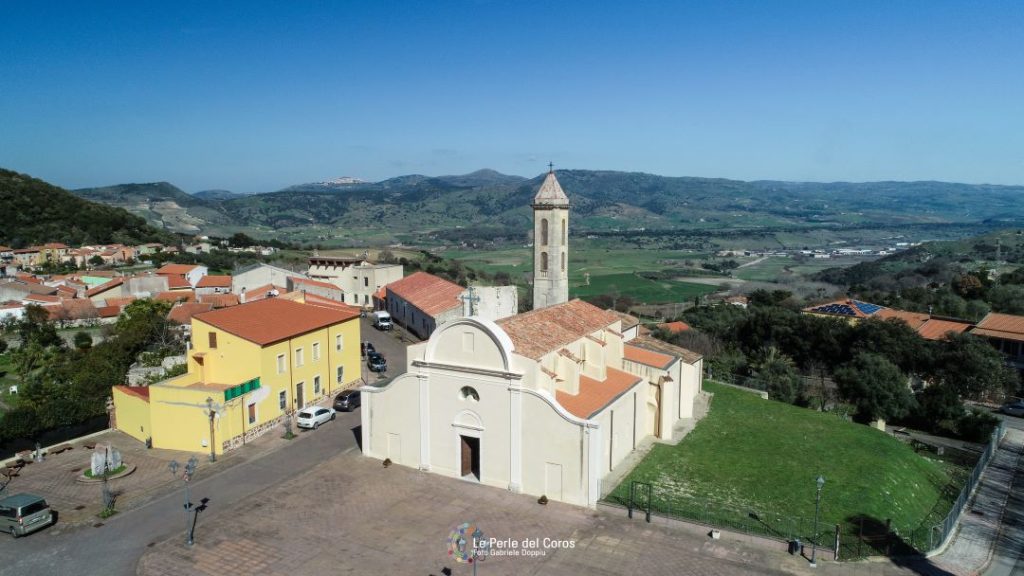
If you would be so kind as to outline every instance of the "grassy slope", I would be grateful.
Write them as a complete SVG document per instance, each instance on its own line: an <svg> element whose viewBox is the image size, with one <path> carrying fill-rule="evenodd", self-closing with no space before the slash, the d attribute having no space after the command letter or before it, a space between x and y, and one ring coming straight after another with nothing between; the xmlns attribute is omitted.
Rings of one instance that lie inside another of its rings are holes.
<svg viewBox="0 0 1024 576"><path fill-rule="evenodd" d="M880 519L892 518L895 526L908 529L936 521L946 514L957 490L945 464L919 456L908 446L876 430L840 420L834 416L764 399L755 395L709 382L704 387L715 394L710 413L679 446L656 445L647 457L611 494L610 499L625 502L631 481L638 480L666 487L676 495L671 504L682 507L692 506L693 500L718 502L763 515L814 517L814 478L820 473L827 479L822 495L822 518L824 525L842 524L859 513Z"/></svg>

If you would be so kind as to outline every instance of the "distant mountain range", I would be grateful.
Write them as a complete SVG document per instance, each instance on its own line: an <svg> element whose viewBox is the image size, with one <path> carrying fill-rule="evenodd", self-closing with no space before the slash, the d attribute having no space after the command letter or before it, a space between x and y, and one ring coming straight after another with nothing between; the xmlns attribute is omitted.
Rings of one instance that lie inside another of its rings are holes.
<svg viewBox="0 0 1024 576"><path fill-rule="evenodd" d="M1024 221L1024 187L930 182L811 183L658 176L644 173L562 169L557 176L572 202L575 231L646 228L669 229L752 229L797 226L852 226L1005 221L1009 224ZM131 184L73 191L82 197L124 208L172 231L189 232L248 229L285 236L305 229L342 230L347 233L406 238L462 230L469 234L520 236L530 229L530 202L544 175L529 179L481 169L470 174L443 176L408 175L371 183L349 178L292 186L275 192L241 195L225 191L206 191L192 196L167 183Z"/></svg>

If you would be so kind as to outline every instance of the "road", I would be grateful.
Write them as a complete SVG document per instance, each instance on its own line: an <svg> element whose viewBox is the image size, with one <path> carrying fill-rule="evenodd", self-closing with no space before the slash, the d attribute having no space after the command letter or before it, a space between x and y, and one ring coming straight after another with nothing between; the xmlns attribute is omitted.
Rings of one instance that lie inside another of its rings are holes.
<svg viewBox="0 0 1024 576"><path fill-rule="evenodd" d="M992 560L984 575L989 576L1007 576L1024 573L1024 559L1020 556L1024 549L1024 460L1018 459L1012 488L1004 510L998 539L995 544ZM1000 415L1007 427L1019 430L1024 430L1024 419L1005 415Z"/></svg>
<svg viewBox="0 0 1024 576"><path fill-rule="evenodd" d="M176 535L184 536L183 494L180 489L144 506L109 518L99 527L77 527L64 530L53 527L20 539L0 538L0 574L24 575L74 574L78 576L100 576L135 575L137 561L150 545ZM313 431L302 431L292 445L237 465L210 477L204 477L201 463L192 484L192 502L198 502L203 498L209 498L209 508L199 516L196 539L203 537L202 528L204 522L216 519L222 510L228 510L230 505L303 473L337 454L357 449L356 436L360 413L356 413L339 413L336 420Z"/></svg>

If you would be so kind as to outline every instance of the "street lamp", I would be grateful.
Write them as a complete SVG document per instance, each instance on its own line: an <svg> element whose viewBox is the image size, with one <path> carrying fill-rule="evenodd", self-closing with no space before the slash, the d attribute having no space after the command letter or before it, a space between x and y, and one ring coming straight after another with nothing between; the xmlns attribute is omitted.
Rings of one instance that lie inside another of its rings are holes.
<svg viewBox="0 0 1024 576"><path fill-rule="evenodd" d="M208 411L210 431L210 462L216 462L215 450L214 425L215 412L213 406L213 398L207 397L206 402Z"/></svg>
<svg viewBox="0 0 1024 576"><path fill-rule="evenodd" d="M198 459L192 455L184 466L184 470L181 477L185 485L185 500L184 502L186 545L191 547L194 543L193 534L194 523L190 521L192 506L190 499L190 481L194 474L198 464ZM174 478L177 478L177 471L181 466L176 460L172 460L168 466L169 470Z"/></svg>
<svg viewBox="0 0 1024 576"><path fill-rule="evenodd" d="M820 504L821 492L825 482L824 476L819 475L816 480L816 485L817 489L816 494L816 506L814 528L814 536L812 540L812 556L810 562L810 567L816 567L816 547L818 536L818 528L820 509Z"/></svg>

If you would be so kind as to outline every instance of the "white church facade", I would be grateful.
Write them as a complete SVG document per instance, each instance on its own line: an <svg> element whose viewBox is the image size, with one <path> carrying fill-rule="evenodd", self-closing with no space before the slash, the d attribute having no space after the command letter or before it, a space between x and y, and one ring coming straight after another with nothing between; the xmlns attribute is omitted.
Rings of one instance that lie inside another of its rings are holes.
<svg viewBox="0 0 1024 576"><path fill-rule="evenodd" d="M534 310L493 322L479 317L460 318L440 325L427 341L408 347L406 371L383 385L362 387L362 448L365 455L430 472L592 508L600 498L602 481L648 436L669 441L678 422L693 416L694 399L700 394L701 359L690 352L683 357L628 342L619 316L579 300L567 300L568 284L566 275L544 285ZM562 216L557 210L535 209L535 220L548 219L548 236L535 238L535 257L548 253L547 271L560 275L562 258L568 258L566 236L560 236ZM540 192L551 193L551 180L564 199L553 173L549 174Z"/></svg>

